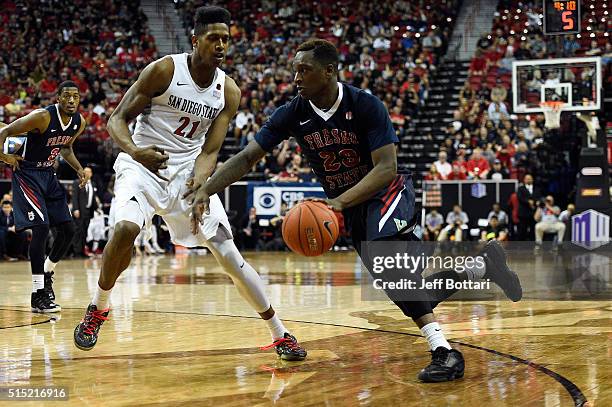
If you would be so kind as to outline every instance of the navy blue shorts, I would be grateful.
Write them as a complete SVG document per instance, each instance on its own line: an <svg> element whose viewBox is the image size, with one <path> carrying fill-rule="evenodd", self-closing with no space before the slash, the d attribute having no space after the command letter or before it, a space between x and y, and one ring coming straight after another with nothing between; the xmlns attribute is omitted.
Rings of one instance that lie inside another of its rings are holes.
<svg viewBox="0 0 612 407"><path fill-rule="evenodd" d="M39 225L47 225L52 226L71 221L72 217L67 204L66 193L53 170L48 168L26 168L22 166L19 170L13 173L12 184L15 223L16 229L27 229Z"/></svg>
<svg viewBox="0 0 612 407"><path fill-rule="evenodd" d="M366 241L385 240L421 240L415 230L417 226L417 218L415 210L415 193L410 174L398 174L392 183L369 200L355 207L344 211L345 218L349 219L347 223L351 228L351 235L355 249L361 254L361 243Z"/></svg>

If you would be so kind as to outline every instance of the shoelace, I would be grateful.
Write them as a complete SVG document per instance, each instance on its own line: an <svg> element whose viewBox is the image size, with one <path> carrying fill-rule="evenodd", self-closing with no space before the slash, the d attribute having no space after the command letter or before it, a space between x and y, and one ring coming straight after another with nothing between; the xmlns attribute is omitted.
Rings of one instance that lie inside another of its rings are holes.
<svg viewBox="0 0 612 407"><path fill-rule="evenodd" d="M261 350L267 350L282 344L285 343L289 349L294 350L299 348L299 345L295 339L291 337L284 337L278 339L271 344L258 348Z"/></svg>
<svg viewBox="0 0 612 407"><path fill-rule="evenodd" d="M85 327L84 330L85 334L93 335L96 327L100 325L109 318L102 314L109 311L109 309L103 310L97 310L87 314L84 320Z"/></svg>
<svg viewBox="0 0 612 407"><path fill-rule="evenodd" d="M433 351L432 352L432 364L439 365L443 365L446 361L448 350L447 350L443 348L439 348Z"/></svg>

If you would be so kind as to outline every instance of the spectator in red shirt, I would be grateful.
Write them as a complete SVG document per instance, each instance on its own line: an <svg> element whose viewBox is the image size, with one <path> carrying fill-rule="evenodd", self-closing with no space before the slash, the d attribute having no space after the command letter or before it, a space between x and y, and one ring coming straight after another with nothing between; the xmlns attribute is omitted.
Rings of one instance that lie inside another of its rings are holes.
<svg viewBox="0 0 612 407"><path fill-rule="evenodd" d="M497 50L494 44L492 46L488 48L487 52L485 52L484 56L490 65L496 65L501 58L503 56Z"/></svg>
<svg viewBox="0 0 612 407"><path fill-rule="evenodd" d="M55 93L56 90L58 85L56 81L53 79L53 75L48 73L47 77L40 82L40 91L43 95L48 97L49 96Z"/></svg>
<svg viewBox="0 0 612 407"><path fill-rule="evenodd" d="M516 147L511 141L510 137L506 135L503 137L501 146L498 146L498 150L496 154L496 158L501 162L504 167L508 168L512 168L512 159L516 152Z"/></svg>
<svg viewBox="0 0 612 407"><path fill-rule="evenodd" d="M452 172L448 175L447 179L450 180L466 180L467 178L467 173L465 167L457 163L457 161L453 164L452 168Z"/></svg>
<svg viewBox="0 0 612 407"><path fill-rule="evenodd" d="M440 174L437 169L436 165L432 164L431 165L429 171L425 176L424 179L428 181L441 180L442 178Z"/></svg>
<svg viewBox="0 0 612 407"><path fill-rule="evenodd" d="M474 57L472 60L469 69L469 76L482 76L488 67L488 63L487 59L483 56L481 50L477 49Z"/></svg>
<svg viewBox="0 0 612 407"><path fill-rule="evenodd" d="M467 163L467 167L468 177L471 179L485 179L490 169L489 163L482 155L482 150L479 148L475 148L471 158Z"/></svg>

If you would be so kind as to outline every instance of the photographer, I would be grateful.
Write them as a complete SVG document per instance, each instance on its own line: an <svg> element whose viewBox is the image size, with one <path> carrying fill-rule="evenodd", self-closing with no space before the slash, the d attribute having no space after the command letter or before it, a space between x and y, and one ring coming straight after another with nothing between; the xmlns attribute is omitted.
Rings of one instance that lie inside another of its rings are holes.
<svg viewBox="0 0 612 407"><path fill-rule="evenodd" d="M558 239L558 243L562 243L566 227L564 223L559 220L560 208L554 205L554 199L550 194L544 199L539 201L534 217L535 221L537 222L535 226L536 244L539 247L542 243L544 233L557 233Z"/></svg>
<svg viewBox="0 0 612 407"><path fill-rule="evenodd" d="M466 228L469 221L467 214L463 211L460 205L455 205L452 211L447 214L446 220L447 226L443 228L438 237L438 241L444 241L448 239L451 234L451 240L458 242L463 241L463 229Z"/></svg>
<svg viewBox="0 0 612 407"><path fill-rule="evenodd" d="M240 110L235 119L234 136L238 145L242 146L248 144L249 136L252 138L259 128L255 122L255 118L252 113L245 109L245 110Z"/></svg>

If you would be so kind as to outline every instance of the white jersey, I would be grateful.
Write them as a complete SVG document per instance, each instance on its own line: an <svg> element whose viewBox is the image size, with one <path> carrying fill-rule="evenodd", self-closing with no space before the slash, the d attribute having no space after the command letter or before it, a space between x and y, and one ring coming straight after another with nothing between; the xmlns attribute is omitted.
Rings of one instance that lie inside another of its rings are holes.
<svg viewBox="0 0 612 407"><path fill-rule="evenodd" d="M138 116L133 136L134 143L139 147L157 146L164 150L169 156L168 165L176 165L195 160L199 154L205 141L205 136L212 123L223 109L225 104L225 72L216 67L214 78L210 86L205 89L199 87L194 81L189 72L187 60L188 53L170 55L174 63L174 73L169 87L163 94L152 99L151 106Z"/></svg>

